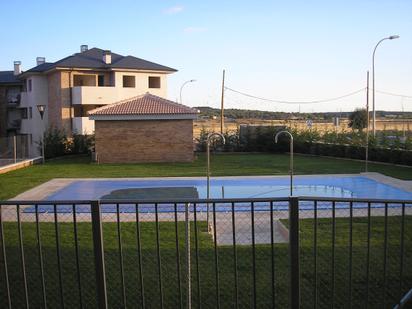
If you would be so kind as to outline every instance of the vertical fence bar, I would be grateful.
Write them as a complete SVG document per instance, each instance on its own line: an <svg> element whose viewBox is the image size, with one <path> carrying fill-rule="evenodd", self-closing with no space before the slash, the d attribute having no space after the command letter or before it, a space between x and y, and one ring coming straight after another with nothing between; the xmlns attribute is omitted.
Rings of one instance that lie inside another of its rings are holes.
<svg viewBox="0 0 412 309"><path fill-rule="evenodd" d="M26 308L29 308L29 299L28 292L27 279L25 265L25 258L24 254L23 237L21 224L20 211L20 205L16 205L17 216L18 230L19 246L21 263L22 271L22 275L24 287L24 300Z"/></svg>
<svg viewBox="0 0 412 309"><path fill-rule="evenodd" d="M186 304L188 309L191 309L191 257L190 236L190 223L189 210L190 204L186 203L185 204L185 226L186 248L186 275L187 287L186 285L187 290L186 294L187 300Z"/></svg>
<svg viewBox="0 0 412 309"><path fill-rule="evenodd" d="M386 298L387 290L387 255L388 247L387 249L388 243L388 203L385 203L384 224L384 246L383 267L383 274L384 278L383 283L383 307L386 308L386 304L387 296Z"/></svg>
<svg viewBox="0 0 412 309"><path fill-rule="evenodd" d="M79 303L79 307L83 309L82 292L81 278L80 269L79 248L78 240L77 221L76 208L75 204L72 205L73 221L74 240L75 248L76 263L77 283L78 289Z"/></svg>
<svg viewBox="0 0 412 309"><path fill-rule="evenodd" d="M231 203L232 217L232 229L233 249L233 264L234 270L233 268L234 274L234 284L235 296L234 294L235 300L235 308L238 308L239 304L238 297L238 276L237 257L237 253L236 234L236 230L235 209L235 203L233 202Z"/></svg>
<svg viewBox="0 0 412 309"><path fill-rule="evenodd" d="M290 308L295 309L300 308L300 274L299 249L299 199L296 197L289 197L289 237L290 271Z"/></svg>
<svg viewBox="0 0 412 309"><path fill-rule="evenodd" d="M332 309L334 308L335 298L335 252L336 232L336 204L334 200L332 203L332 247L331 268L331 292L332 300L331 307Z"/></svg>
<svg viewBox="0 0 412 309"><path fill-rule="evenodd" d="M143 309L145 308L144 284L143 271L142 258L141 237L140 227L139 210L139 205L135 203L136 223L136 236L138 260L139 278L140 287L141 301L141 305Z"/></svg>
<svg viewBox="0 0 412 309"><path fill-rule="evenodd" d="M317 252L317 238L318 230L317 232L318 226L318 208L317 201L314 201L314 229L313 234L314 240L313 238L314 248L313 254L314 258L314 289L313 293L314 299L314 309L318 308L318 296L317 289L318 283L317 260L318 255Z"/></svg>
<svg viewBox="0 0 412 309"><path fill-rule="evenodd" d="M366 298L366 304L365 308L369 308L369 291L370 271L370 255L371 243L370 239L371 235L371 204L372 203L368 202L368 206L367 217L368 218L367 223L368 221L367 228L367 246L366 263L367 261L366 270L366 295L365 300Z"/></svg>
<svg viewBox="0 0 412 309"><path fill-rule="evenodd" d="M125 287L124 270L123 259L122 238L121 233L120 212L120 207L118 202L116 205L116 211L117 231L117 239L118 243L119 257L120 281L121 282L122 302L122 307L125 308L127 307L126 292Z"/></svg>
<svg viewBox="0 0 412 309"><path fill-rule="evenodd" d="M54 211L54 222L55 232L56 246L56 250L58 269L59 284L60 294L60 298L61 306L63 309L65 308L64 301L64 291L63 284L62 271L61 258L60 241L60 237L59 226L58 221L57 206L56 204L53 205Z"/></svg>
<svg viewBox="0 0 412 309"><path fill-rule="evenodd" d="M275 267L274 248L274 229L273 210L273 201L271 201L270 204L270 231L271 235L270 239L271 245L271 283L272 303L272 308L275 308Z"/></svg>
<svg viewBox="0 0 412 309"><path fill-rule="evenodd" d="M348 268L349 276L349 308L352 308L352 277L353 249L353 202L350 202L349 209L350 212L349 217L349 270Z"/></svg>
<svg viewBox="0 0 412 309"><path fill-rule="evenodd" d="M103 235L100 204L99 201L91 201L92 228L93 236L93 242L94 260L96 276L97 299L98 309L104 309L108 308L107 297L106 281L105 268L104 256Z"/></svg>
<svg viewBox="0 0 412 309"><path fill-rule="evenodd" d="M196 269L197 289L197 304L199 309L201 308L201 295L200 280L200 276L199 257L199 251L198 236L197 217L197 205L198 204L194 203L194 227L195 245L195 249Z"/></svg>
<svg viewBox="0 0 412 309"><path fill-rule="evenodd" d="M253 308L257 308L257 298L256 277L256 256L255 235L255 231L254 202L251 202L251 229L252 249L252 277L253 297Z"/></svg>
<svg viewBox="0 0 412 309"><path fill-rule="evenodd" d="M158 209L158 205L159 204L155 203L155 214L156 234L156 244L157 254L158 274L159 294L160 307L163 308L164 305L163 300L163 294L162 277L162 273L161 269L162 267L161 263L160 246L160 237L159 226Z"/></svg>
<svg viewBox="0 0 412 309"><path fill-rule="evenodd" d="M13 135L13 151L14 163L17 163L17 148L16 135Z"/></svg>
<svg viewBox="0 0 412 309"><path fill-rule="evenodd" d="M44 308L47 308L47 302L45 285L44 270L43 260L42 247L41 240L39 214L38 210L38 206L36 203L35 207L35 211L36 229L37 243L39 262L40 270L41 282L42 292L42 296L43 304Z"/></svg>
<svg viewBox="0 0 412 309"><path fill-rule="evenodd" d="M177 209L177 205L178 204L174 203L174 209L175 229L175 235L176 255L176 264L177 280L178 294L179 308L182 308L182 296L181 281L180 260L179 236L178 231L178 220Z"/></svg>
<svg viewBox="0 0 412 309"><path fill-rule="evenodd" d="M2 207L0 204L0 238L2 250L2 256L4 267L4 271L5 283L7 299L8 308L11 309L12 307L11 297L10 292L10 288L8 271L7 258L5 242L5 238L3 224L2 211Z"/></svg>
<svg viewBox="0 0 412 309"><path fill-rule="evenodd" d="M213 215L213 228L214 248L215 269L215 278L216 304L216 308L220 308L220 297L219 276L219 269L218 248L217 244L216 217L216 205L214 201L212 205Z"/></svg>
<svg viewBox="0 0 412 309"><path fill-rule="evenodd" d="M405 203L402 203L401 225L400 232L400 259L399 280L399 301L398 305L400 306L401 304L401 300L403 296L403 288L404 258L404 235L405 215Z"/></svg>

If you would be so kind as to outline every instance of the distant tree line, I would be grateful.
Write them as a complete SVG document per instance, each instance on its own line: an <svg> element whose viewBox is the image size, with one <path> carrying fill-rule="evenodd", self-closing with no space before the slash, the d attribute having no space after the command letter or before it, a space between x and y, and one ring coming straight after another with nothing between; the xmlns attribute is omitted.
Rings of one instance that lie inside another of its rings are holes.
<svg viewBox="0 0 412 309"><path fill-rule="evenodd" d="M351 112L326 112L304 113L298 113L276 112L255 110L239 109L225 109L224 114L226 118L237 119L252 119L271 120L275 119L284 120L293 118L294 119L299 119L326 120L331 121L335 117L345 118L349 118ZM400 112L380 111L376 112L377 117L400 118L412 118L412 112ZM208 107L196 107L200 112L200 117L212 118L213 116L220 117L220 109Z"/></svg>

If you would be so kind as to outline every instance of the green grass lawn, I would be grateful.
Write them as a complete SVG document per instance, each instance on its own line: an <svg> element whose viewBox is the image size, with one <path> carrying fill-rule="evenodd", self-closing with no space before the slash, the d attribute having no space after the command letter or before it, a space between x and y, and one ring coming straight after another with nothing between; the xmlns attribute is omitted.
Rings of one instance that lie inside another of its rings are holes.
<svg viewBox="0 0 412 309"><path fill-rule="evenodd" d="M403 281L400 283L399 252L400 217L390 217L388 221L387 290L386 296L388 308L399 299L401 291L406 292L412 285L412 217L407 217L405 221L405 243ZM173 222L162 222L160 226L160 250L165 308L177 308L179 299L176 266L175 226ZM366 300L366 278L367 218L355 218L353 224L352 308L364 308ZM155 223L141 223L142 262L146 305L151 308L159 308L159 297ZM335 308L343 308L349 304L349 219L337 219L335 257ZM331 220L319 219L318 227L318 308L329 308L332 300L331 261L332 247ZM122 239L127 303L133 308L139 307L141 300L136 240L136 223L122 223ZM198 224L199 232L199 260L201 299L204 308L216 308L214 249L212 238L205 231L205 222ZM370 308L382 307L383 297L383 254L384 222L382 218L373 218L371 222L371 248L369 292L370 296ZM60 223L60 234L65 303L67 308L78 308L78 299L72 223ZM301 278L302 308L313 308L314 290L313 220L305 219L301 221ZM115 223L104 223L104 243L110 308L121 308L121 296L117 232ZM41 223L41 233L44 263L46 272L46 288L49 308L59 308L59 289L54 226L50 223ZM95 290L91 227L89 223L79 223L80 260L83 301L87 308L95 307ZM42 307L35 224L23 222L23 235L31 308ZM15 223L4 223L13 303L17 309L23 306L20 259L18 248L18 235ZM271 284L271 245L256 245L257 296L258 308L267 308L271 306L272 297ZM234 304L234 271L232 246L218 246L221 308L231 308ZM237 246L239 302L240 307L252 307L252 246ZM276 244L274 252L275 272L275 300L278 308L286 308L288 304L288 244ZM178 227L180 246L180 264L183 279L185 274L184 225L179 222ZM193 302L196 309L197 293L197 281L194 242L192 237L192 270ZM0 308L6 308L3 274L0 279Z"/></svg>
<svg viewBox="0 0 412 309"><path fill-rule="evenodd" d="M146 177L179 176L205 176L205 154L199 154L196 160L192 163L175 163L139 164L106 164L98 165L90 162L89 158L84 156L65 157L48 161L45 165L37 165L5 174L0 175L0 200L10 198L42 183L54 178L79 177L83 178L98 177ZM288 173L289 165L289 157L285 154L214 154L211 161L212 175L216 176L261 175L279 175ZM355 173L364 172L364 162L340 159L295 155L295 174ZM412 168L379 164L370 164L369 171L376 172L402 179L412 179Z"/></svg>

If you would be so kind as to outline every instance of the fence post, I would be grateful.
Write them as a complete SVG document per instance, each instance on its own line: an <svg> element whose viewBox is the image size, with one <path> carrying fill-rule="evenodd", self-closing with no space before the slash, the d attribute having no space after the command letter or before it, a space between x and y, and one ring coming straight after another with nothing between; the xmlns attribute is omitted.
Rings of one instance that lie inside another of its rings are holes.
<svg viewBox="0 0 412 309"><path fill-rule="evenodd" d="M289 233L290 275L290 308L294 309L298 309L300 306L300 279L299 246L299 201L298 197L292 197L292 195L289 199Z"/></svg>
<svg viewBox="0 0 412 309"><path fill-rule="evenodd" d="M186 259L187 291L187 304L186 308L191 309L191 259L190 250L191 252L190 243L190 223L189 210L190 204L186 203L185 206L185 227L186 249Z"/></svg>
<svg viewBox="0 0 412 309"><path fill-rule="evenodd" d="M97 300L98 308L103 309L108 308L107 297L106 283L105 268L104 258L103 235L102 226L100 205L99 201L91 201L91 211L93 239L94 259L96 276Z"/></svg>

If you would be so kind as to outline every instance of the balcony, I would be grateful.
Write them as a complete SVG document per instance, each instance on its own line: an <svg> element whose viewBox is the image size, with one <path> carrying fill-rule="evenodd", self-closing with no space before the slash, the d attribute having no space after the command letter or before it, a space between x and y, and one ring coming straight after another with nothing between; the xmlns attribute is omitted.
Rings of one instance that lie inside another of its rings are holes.
<svg viewBox="0 0 412 309"><path fill-rule="evenodd" d="M94 120L89 120L89 118L87 117L74 117L73 120L73 129L75 133L80 134L93 134L94 132L95 127L94 126Z"/></svg>
<svg viewBox="0 0 412 309"><path fill-rule="evenodd" d="M133 97L139 95L144 94L137 88L109 87L80 86L79 86L77 86L72 88L72 100L73 104L105 105L117 102L121 100Z"/></svg>
<svg viewBox="0 0 412 309"><path fill-rule="evenodd" d="M16 130L20 130L21 129L21 125L22 121L21 119L17 119L9 121L7 128L7 130L12 131Z"/></svg>

